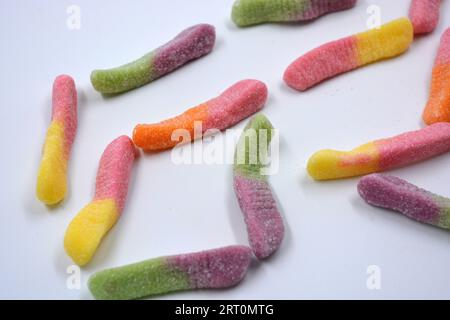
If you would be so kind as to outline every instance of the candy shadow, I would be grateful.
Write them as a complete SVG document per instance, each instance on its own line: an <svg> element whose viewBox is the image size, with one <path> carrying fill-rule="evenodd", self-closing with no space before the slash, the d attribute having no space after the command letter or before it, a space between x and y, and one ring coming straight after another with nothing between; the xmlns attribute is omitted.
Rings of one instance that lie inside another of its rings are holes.
<svg viewBox="0 0 450 320"><path fill-rule="evenodd" d="M226 182L227 187L228 185L227 192L225 198L226 209L227 209L230 222L237 243L249 246L249 243L247 229L245 223L244 216L240 209L238 201L234 191L234 187L233 170L231 164L227 170L228 172Z"/></svg>
<svg viewBox="0 0 450 320"><path fill-rule="evenodd" d="M92 272L90 271L88 267L80 267L80 289L71 289L67 288L67 282L70 277L74 275L74 270L67 270L70 266L77 266L65 252L63 246L60 246L55 254L53 258L53 265L56 273L61 282L66 286L66 290L75 291L79 293L78 298L84 300L92 300L93 296L91 295L87 286L88 279Z"/></svg>
<svg viewBox="0 0 450 320"><path fill-rule="evenodd" d="M306 171L298 180L298 186L302 188L304 189L302 190L311 190L314 192L316 191L311 188L314 188L319 187L319 188L336 185L337 184L342 184L355 183L355 188L357 184L357 183L362 176L356 177L352 177L339 179L329 180L315 180L311 177L309 175Z"/></svg>

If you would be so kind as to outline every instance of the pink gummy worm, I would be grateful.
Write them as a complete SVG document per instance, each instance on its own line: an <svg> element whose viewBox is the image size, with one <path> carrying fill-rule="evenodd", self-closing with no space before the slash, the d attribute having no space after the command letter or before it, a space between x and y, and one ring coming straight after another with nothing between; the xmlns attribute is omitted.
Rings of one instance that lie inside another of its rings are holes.
<svg viewBox="0 0 450 320"><path fill-rule="evenodd" d="M409 13L409 16L414 28L414 34L422 34L432 32L436 27L438 23L439 19L440 4L441 0L412 0Z"/></svg>
<svg viewBox="0 0 450 320"><path fill-rule="evenodd" d="M310 51L293 62L286 70L284 76L284 81L291 87L299 91L303 91L327 79L359 67L357 56L357 40L355 36L351 36L330 42Z"/></svg>
<svg viewBox="0 0 450 320"><path fill-rule="evenodd" d="M52 121L57 121L62 124L64 132L64 148L66 157L70 153L71 147L73 143L77 128L77 92L74 81L69 75L60 75L55 78L53 85L52 104Z"/></svg>
<svg viewBox="0 0 450 320"><path fill-rule="evenodd" d="M187 274L190 284L190 288L194 289L209 288L224 288L232 286L241 281L245 275L250 264L252 254L250 248L243 246L230 246L222 248L194 253L177 255L171 257L167 257L168 264L172 267Z"/></svg>
<svg viewBox="0 0 450 320"><path fill-rule="evenodd" d="M435 62L435 66L450 64L450 28L447 28L441 37L440 44L437 56Z"/></svg>
<svg viewBox="0 0 450 320"><path fill-rule="evenodd" d="M103 153L101 158L97 175L96 184L95 200L99 200L111 198L115 200L121 214L126 199L132 166L137 154L136 150L132 141L129 137L124 135L117 138L108 145Z"/></svg>
<svg viewBox="0 0 450 320"><path fill-rule="evenodd" d="M255 113L263 107L267 99L268 93L266 85L261 81L249 79L240 81L229 88L216 98L209 100L206 104L208 107L208 116L203 127L204 130L211 129L217 129L222 130L230 127L242 120Z"/></svg>
<svg viewBox="0 0 450 320"><path fill-rule="evenodd" d="M380 161L379 165L381 170L385 170L418 162L444 153L450 151L450 123L445 122L441 122L430 125L420 130L405 133L391 138L378 140L374 142L378 148L380 157Z"/></svg>

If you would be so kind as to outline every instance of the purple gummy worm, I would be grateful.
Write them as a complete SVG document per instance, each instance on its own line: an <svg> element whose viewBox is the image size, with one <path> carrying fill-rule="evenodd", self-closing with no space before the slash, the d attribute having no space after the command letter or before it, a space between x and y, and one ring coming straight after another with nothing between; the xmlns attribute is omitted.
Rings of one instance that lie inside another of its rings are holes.
<svg viewBox="0 0 450 320"><path fill-rule="evenodd" d="M397 211L414 220L447 229L450 229L450 199L437 195L411 184L406 181L394 176L379 174L372 174L362 178L358 185L358 191L361 197L368 203L372 205Z"/></svg>

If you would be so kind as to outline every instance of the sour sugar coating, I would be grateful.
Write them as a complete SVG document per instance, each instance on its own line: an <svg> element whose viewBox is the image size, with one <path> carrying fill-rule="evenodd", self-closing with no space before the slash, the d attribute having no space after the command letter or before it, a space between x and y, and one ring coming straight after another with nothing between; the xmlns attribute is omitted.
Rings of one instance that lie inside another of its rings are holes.
<svg viewBox="0 0 450 320"><path fill-rule="evenodd" d="M276 251L281 245L284 235L284 224L266 175L262 172L264 165L261 160L261 156L267 154L267 150L271 140L273 127L269 121L265 116L260 114L251 119L249 123L246 127L237 144L234 163L234 189L247 226L248 236L251 247L256 257L260 259L266 258Z"/></svg>
<svg viewBox="0 0 450 320"><path fill-rule="evenodd" d="M68 227L65 235L64 246L67 253L73 260L77 264L81 266L85 265L90 261L103 238L120 217L124 206L127 194L129 180L134 160L136 156L136 150L130 138L126 136L121 136L109 144L105 150L101 158L97 175L95 195L91 203L84 207L72 221Z"/></svg>
<svg viewBox="0 0 450 320"><path fill-rule="evenodd" d="M300 91L304 91L313 86L327 79L374 62L400 55L408 49L413 39L413 28L409 19L405 18L401 18L381 26L379 29L374 29L325 44L307 53L296 60L286 69L284 76L284 81L292 88Z"/></svg>
<svg viewBox="0 0 450 320"><path fill-rule="evenodd" d="M437 123L419 130L409 132L390 138L377 140L363 145L347 152L331 150L323 150L316 153L309 159L307 169L311 177L317 180L326 180L343 178L362 175L377 172L382 172L387 170L412 164L444 153L450 151L450 123Z"/></svg>
<svg viewBox="0 0 450 320"><path fill-rule="evenodd" d="M423 119L426 124L431 124L437 122L450 122L450 27L444 33L441 38L440 46L438 52L432 72L432 81L429 99L423 114Z"/></svg>
<svg viewBox="0 0 450 320"><path fill-rule="evenodd" d="M440 9L440 4L441 0L412 0L409 13L409 17L413 25L415 34L424 34L432 32L436 27L439 21Z"/></svg>
<svg viewBox="0 0 450 320"><path fill-rule="evenodd" d="M113 69L105 70L96 70L91 73L91 81L95 89L100 92L106 94L119 93L131 90L144 85L161 77L175 70L190 61L201 57L211 52L215 43L215 28L207 24L200 24L191 27L183 31L172 40L166 44L156 49L135 61Z"/></svg>
<svg viewBox="0 0 450 320"><path fill-rule="evenodd" d="M270 22L292 22L310 20L331 12L339 11L352 8L356 5L357 0L236 0L233 6L232 13L232 18L236 25L241 27Z"/></svg>
<svg viewBox="0 0 450 320"><path fill-rule="evenodd" d="M450 199L434 194L428 191L424 190L397 177L378 174L372 174L362 178L358 185L358 191L361 197L368 203L375 206L390 209L401 213L408 217L423 223L434 225L446 229L450 229Z"/></svg>
<svg viewBox="0 0 450 320"><path fill-rule="evenodd" d="M244 80L235 84L229 88L219 96L204 103L190 109L178 116L155 124L140 124L135 127L133 135L133 141L139 147L148 150L162 150L174 147L180 142L176 139L172 139L172 134L178 130L182 130L189 133L189 141L196 137L194 130L196 124L201 125L201 131L199 135L203 135L207 130L223 130L230 127L253 114L263 107L267 99L268 92L265 84L257 80Z"/></svg>
<svg viewBox="0 0 450 320"><path fill-rule="evenodd" d="M48 128L41 161L38 174L36 192L38 199L48 205L55 205L64 199L67 191L67 168L72 146L77 128L77 93L74 80L69 75L60 75L54 81L52 99L52 118L50 126Z"/></svg>
<svg viewBox="0 0 450 320"><path fill-rule="evenodd" d="M237 284L244 278L251 261L251 249L244 246L230 246L222 248L187 254L156 258L129 265L98 272L91 276L88 283L89 288L95 299L110 300L116 300L135 299L164 294L176 291L199 289L214 289L231 287Z"/></svg>

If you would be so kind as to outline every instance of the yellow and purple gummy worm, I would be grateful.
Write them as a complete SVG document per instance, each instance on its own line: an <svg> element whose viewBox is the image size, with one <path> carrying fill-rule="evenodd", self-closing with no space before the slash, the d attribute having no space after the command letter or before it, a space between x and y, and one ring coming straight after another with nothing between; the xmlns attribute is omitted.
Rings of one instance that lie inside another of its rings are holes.
<svg viewBox="0 0 450 320"><path fill-rule="evenodd" d="M234 163L234 188L241 210L244 215L250 245L256 257L262 259L269 257L272 254L280 247L284 236L284 224L276 202L266 176L261 172L265 165L262 160L262 156L267 155L267 150L271 140L273 127L267 118L264 115L260 114L252 118L249 122L239 140L236 149Z"/></svg>
<svg viewBox="0 0 450 320"><path fill-rule="evenodd" d="M215 43L215 28L207 24L199 24L184 30L168 43L156 49L135 61L113 69L103 70L94 70L91 75L91 81L95 89L102 93L108 94L119 93L131 90L151 82L175 70L190 61L201 57L211 52Z"/></svg>
<svg viewBox="0 0 450 320"><path fill-rule="evenodd" d="M92 258L101 241L106 234L114 225L121 215L125 202L128 190L128 185L134 161L137 153L134 145L130 138L126 136L121 136L109 144L103 153L100 162L96 180L95 196L91 203L85 206L71 222L66 231L64 242L64 246L67 253L73 260L77 264L81 266L86 265Z"/></svg>
<svg viewBox="0 0 450 320"><path fill-rule="evenodd" d="M326 180L337 179L356 176L385 171L419 162L450 151L450 123L444 122L439 122L416 131L407 132L400 135L389 138L376 140L365 144L350 151L322 150L315 153L308 161L307 169L311 177L316 180Z"/></svg>
<svg viewBox="0 0 450 320"><path fill-rule="evenodd" d="M412 219L446 229L450 229L450 199L442 196L431 193L397 177L393 176L378 174L372 174L362 178L358 185L358 191L361 197L368 203L375 206L390 209L399 212Z"/></svg>
<svg viewBox="0 0 450 320"><path fill-rule="evenodd" d="M400 55L408 49L413 40L413 26L408 18L401 18L383 25L378 29L374 29L334 41L330 42L312 50L300 57L288 66L284 74L284 81L292 88L300 91L304 91L327 79L374 62Z"/></svg>
<svg viewBox="0 0 450 320"><path fill-rule="evenodd" d="M47 132L45 143L43 148L43 152L38 174L36 190L37 198L44 203L48 205L53 205L58 203L64 199L67 191L67 168L73 142L76 134L77 126L77 93L74 81L69 75L60 75L54 80L52 98L52 120Z"/></svg>
<svg viewBox="0 0 450 320"><path fill-rule="evenodd" d="M243 246L231 246L222 248L193 253L156 258L137 263L98 272L91 276L88 282L88 287L95 298L103 300L125 300L142 298L177 291L199 289L214 289L231 287L240 282L244 277L250 264L252 254L250 248Z"/></svg>
<svg viewBox="0 0 450 320"><path fill-rule="evenodd" d="M357 0L237 0L234 4L232 10L232 19L237 25L241 27L270 22L290 22L310 20L331 12L349 9L355 6Z"/></svg>

